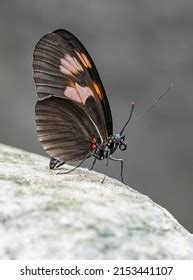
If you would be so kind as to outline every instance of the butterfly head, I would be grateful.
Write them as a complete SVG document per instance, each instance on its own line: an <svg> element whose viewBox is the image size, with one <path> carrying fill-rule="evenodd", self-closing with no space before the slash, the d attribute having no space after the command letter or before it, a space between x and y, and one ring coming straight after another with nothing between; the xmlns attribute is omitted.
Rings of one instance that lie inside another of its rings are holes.
<svg viewBox="0 0 193 280"><path fill-rule="evenodd" d="M134 103L132 101L131 106L131 108L128 120L126 122L120 132L113 135L109 137L107 142L102 144L102 145L98 147L98 149L102 155L102 158L99 159L107 158L110 152L110 155L114 153L117 150L118 146L121 151L125 151L127 148L127 146L125 142L124 143L125 138L125 134L124 132L126 127L130 121L131 119L134 107Z"/></svg>
<svg viewBox="0 0 193 280"><path fill-rule="evenodd" d="M109 137L108 141L98 145L95 150L94 154L93 154L97 159L102 160L106 158L108 158L108 156L114 153L117 150L118 146L120 150L123 151L127 149L127 146L125 142L124 143L125 137L125 135L123 134L118 133Z"/></svg>
<svg viewBox="0 0 193 280"><path fill-rule="evenodd" d="M119 147L120 150L123 151L127 149L127 146L125 142L124 143L125 138L125 134L122 134L118 133L114 135L109 138L108 144L109 148L110 146L111 154Z"/></svg>

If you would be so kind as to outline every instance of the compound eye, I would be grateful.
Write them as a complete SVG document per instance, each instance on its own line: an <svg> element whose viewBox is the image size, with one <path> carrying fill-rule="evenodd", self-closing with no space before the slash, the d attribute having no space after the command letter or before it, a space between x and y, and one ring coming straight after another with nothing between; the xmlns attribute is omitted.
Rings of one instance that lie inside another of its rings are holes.
<svg viewBox="0 0 193 280"><path fill-rule="evenodd" d="M121 151L125 151L127 149L127 145L124 143L120 143L119 148Z"/></svg>

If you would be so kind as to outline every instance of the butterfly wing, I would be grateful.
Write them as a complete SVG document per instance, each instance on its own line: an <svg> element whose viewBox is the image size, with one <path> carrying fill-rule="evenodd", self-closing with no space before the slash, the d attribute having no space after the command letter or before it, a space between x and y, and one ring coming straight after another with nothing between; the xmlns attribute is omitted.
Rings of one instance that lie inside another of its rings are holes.
<svg viewBox="0 0 193 280"><path fill-rule="evenodd" d="M92 120L79 105L74 103L72 100L52 96L47 98L37 101L35 108L36 120L36 124L37 132L39 140L43 147L50 156L61 161L77 161L91 155L92 151L95 148L94 143L101 143L102 138L97 129L97 128Z"/></svg>
<svg viewBox="0 0 193 280"><path fill-rule="evenodd" d="M40 39L35 48L33 64L34 72L34 77L37 89L37 93L40 98L53 95L73 100L75 103L79 103L91 117L99 129L104 139L107 139L113 132L111 112L106 94L96 68L90 56L82 44L74 35L67 31L63 30L57 30L52 33L46 35Z"/></svg>

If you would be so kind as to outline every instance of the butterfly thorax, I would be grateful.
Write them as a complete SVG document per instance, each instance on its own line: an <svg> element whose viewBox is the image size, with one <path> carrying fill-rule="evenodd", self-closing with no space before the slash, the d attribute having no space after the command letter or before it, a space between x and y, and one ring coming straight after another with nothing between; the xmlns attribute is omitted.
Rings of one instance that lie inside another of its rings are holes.
<svg viewBox="0 0 193 280"><path fill-rule="evenodd" d="M124 141L125 137L125 135L122 135L118 133L109 137L108 140L98 144L95 142L95 138L93 138L93 140L91 143L91 148L93 152L93 156L100 160L102 160L105 158L107 158L116 151L119 146L119 149L123 151L126 150L127 146Z"/></svg>

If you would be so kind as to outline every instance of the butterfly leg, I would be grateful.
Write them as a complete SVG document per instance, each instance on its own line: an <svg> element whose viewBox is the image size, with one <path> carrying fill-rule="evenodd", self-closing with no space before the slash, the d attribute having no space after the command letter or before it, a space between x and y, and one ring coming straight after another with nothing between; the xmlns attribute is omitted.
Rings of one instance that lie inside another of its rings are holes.
<svg viewBox="0 0 193 280"><path fill-rule="evenodd" d="M91 170L89 171L93 170L94 166L96 162L97 158L95 157L91 167L89 170Z"/></svg>
<svg viewBox="0 0 193 280"><path fill-rule="evenodd" d="M50 158L49 168L52 169L57 168L63 165L64 164L66 163L63 161L58 160L53 157Z"/></svg>
<svg viewBox="0 0 193 280"><path fill-rule="evenodd" d="M105 174L103 179L101 183L103 184L107 175L108 175L108 168L110 156L110 151L108 151L107 159L106 166Z"/></svg>
<svg viewBox="0 0 193 280"><path fill-rule="evenodd" d="M66 174L70 173L82 165L85 160L89 157L90 157L90 153L86 155L79 164L70 170L66 172L58 173L57 174L57 175Z"/></svg>
<svg viewBox="0 0 193 280"><path fill-rule="evenodd" d="M121 163L121 179L122 183L124 183L123 178L123 159L120 159L114 158L110 156L110 160L115 161L117 161Z"/></svg>

